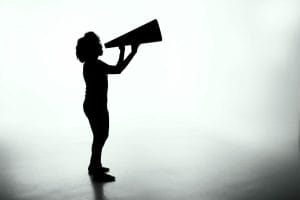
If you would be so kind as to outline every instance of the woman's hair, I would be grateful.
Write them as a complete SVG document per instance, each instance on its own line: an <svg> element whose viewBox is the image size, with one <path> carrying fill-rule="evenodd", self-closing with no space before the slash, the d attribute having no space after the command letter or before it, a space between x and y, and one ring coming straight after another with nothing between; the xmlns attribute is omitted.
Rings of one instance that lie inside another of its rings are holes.
<svg viewBox="0 0 300 200"><path fill-rule="evenodd" d="M83 37L78 39L76 49L76 55L80 62L84 62L90 57L99 51L97 45L99 44L100 40L98 36L93 32L87 32Z"/></svg>

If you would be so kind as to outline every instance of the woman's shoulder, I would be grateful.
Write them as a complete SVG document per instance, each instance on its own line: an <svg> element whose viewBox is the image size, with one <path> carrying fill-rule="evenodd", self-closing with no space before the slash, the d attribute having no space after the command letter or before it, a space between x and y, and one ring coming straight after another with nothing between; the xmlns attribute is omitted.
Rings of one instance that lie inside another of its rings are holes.
<svg viewBox="0 0 300 200"><path fill-rule="evenodd" d="M102 65L103 66L104 65L108 65L106 63L101 60L95 60L93 61L86 61L84 64L84 66L89 66Z"/></svg>
<svg viewBox="0 0 300 200"><path fill-rule="evenodd" d="M94 75L101 73L105 73L105 69L107 66L108 65L104 62L100 60L94 60L96 61L89 62L85 62L83 66L83 70L85 73L92 74L96 74Z"/></svg>
<svg viewBox="0 0 300 200"><path fill-rule="evenodd" d="M97 65L103 66L107 66L107 64L101 60L97 60L96 64L97 62Z"/></svg>
<svg viewBox="0 0 300 200"><path fill-rule="evenodd" d="M97 68L97 66L101 65L97 62L99 61L88 61L83 64L83 68L87 70L90 69L91 70Z"/></svg>

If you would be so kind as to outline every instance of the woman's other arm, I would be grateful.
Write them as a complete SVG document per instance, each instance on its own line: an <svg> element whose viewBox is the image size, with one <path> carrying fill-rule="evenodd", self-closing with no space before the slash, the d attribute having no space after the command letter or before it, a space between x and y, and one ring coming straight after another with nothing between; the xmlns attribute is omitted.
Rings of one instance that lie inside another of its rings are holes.
<svg viewBox="0 0 300 200"><path fill-rule="evenodd" d="M136 44L132 44L134 45L131 45L131 52L124 60L125 48L126 47L122 46L119 47L120 51L119 58L116 66L111 66L106 68L106 73L111 74L120 74L128 65L134 56L137 52L138 46L140 45Z"/></svg>

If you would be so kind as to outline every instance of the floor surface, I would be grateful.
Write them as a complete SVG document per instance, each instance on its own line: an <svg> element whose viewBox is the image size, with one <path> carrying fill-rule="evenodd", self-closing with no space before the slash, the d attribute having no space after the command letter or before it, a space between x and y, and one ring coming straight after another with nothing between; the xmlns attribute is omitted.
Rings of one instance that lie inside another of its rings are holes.
<svg viewBox="0 0 300 200"><path fill-rule="evenodd" d="M0 199L31 200L42 200L46 199L57 200L69 199L92 200L180 200L184 199L195 200L220 200L261 199L266 200L287 199L294 199L300 194L299 185L299 167L296 156L288 156L270 151L246 147L240 144L219 139L199 130L175 130L162 134L153 131L141 132L137 130L121 132L114 130L106 144L104 155L104 164L111 168L111 172L116 178L116 182L103 184L92 180L87 173L87 166L89 158L90 133L83 133L87 129L71 128L63 131L50 131L50 134L16 133L12 134L8 131L2 135L0 150Z"/></svg>

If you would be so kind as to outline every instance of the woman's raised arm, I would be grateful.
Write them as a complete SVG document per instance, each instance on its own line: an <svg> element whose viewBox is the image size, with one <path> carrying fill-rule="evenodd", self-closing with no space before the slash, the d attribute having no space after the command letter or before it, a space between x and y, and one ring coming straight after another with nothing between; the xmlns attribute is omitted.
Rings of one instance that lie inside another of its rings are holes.
<svg viewBox="0 0 300 200"><path fill-rule="evenodd" d="M105 69L106 73L109 74L120 74L128 65L134 56L137 52L137 51L139 44L132 44L131 47L131 52L124 60L125 48L126 47L122 46L119 47L120 51L119 58L117 63L116 66L110 66Z"/></svg>

